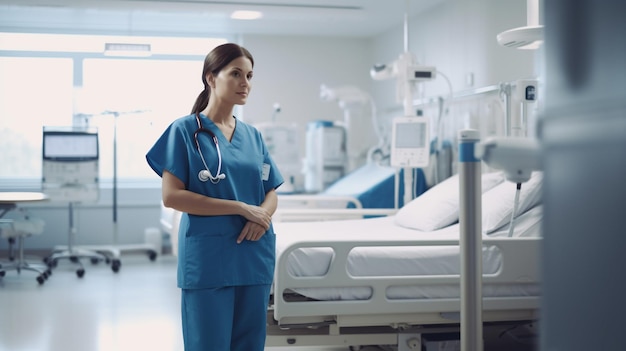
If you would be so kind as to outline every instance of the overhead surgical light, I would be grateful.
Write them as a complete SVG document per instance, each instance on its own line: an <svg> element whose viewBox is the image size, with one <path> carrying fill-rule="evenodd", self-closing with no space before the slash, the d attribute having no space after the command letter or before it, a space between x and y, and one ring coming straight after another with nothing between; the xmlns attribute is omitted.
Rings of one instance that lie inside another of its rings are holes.
<svg viewBox="0 0 626 351"><path fill-rule="evenodd" d="M539 0L527 0L527 26L515 28L499 33L497 36L497 40L500 45L513 48L522 49L538 49L543 42L543 25L539 25Z"/></svg>

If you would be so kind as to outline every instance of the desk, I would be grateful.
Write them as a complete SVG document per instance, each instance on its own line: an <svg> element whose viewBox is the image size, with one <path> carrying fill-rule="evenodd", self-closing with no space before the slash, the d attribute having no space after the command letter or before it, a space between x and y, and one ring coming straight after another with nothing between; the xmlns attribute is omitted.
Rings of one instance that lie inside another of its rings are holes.
<svg viewBox="0 0 626 351"><path fill-rule="evenodd" d="M15 209L19 203L36 202L47 201L48 197L44 193L36 192L0 192L0 218L2 218L5 214L11 210Z"/></svg>
<svg viewBox="0 0 626 351"><path fill-rule="evenodd" d="M39 192L0 192L0 221L10 223L10 220L1 220L8 212L17 208L19 204L37 202L47 201L48 199L47 195ZM17 235L19 256L16 262L12 262L5 266L0 265L0 277L4 277L6 270L15 270L19 273L23 270L27 270L34 271L40 274L37 278L37 280L41 285L48 278L50 271L46 266L32 265L25 261L23 255L23 239L22 235Z"/></svg>

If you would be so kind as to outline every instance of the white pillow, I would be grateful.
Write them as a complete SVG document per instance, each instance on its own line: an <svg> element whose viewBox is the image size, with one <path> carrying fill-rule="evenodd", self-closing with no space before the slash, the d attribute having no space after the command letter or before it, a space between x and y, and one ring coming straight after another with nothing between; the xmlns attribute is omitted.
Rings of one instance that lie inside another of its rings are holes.
<svg viewBox="0 0 626 351"><path fill-rule="evenodd" d="M482 195L482 222L483 232L488 234L493 232L510 222L513 209L516 190L516 184L509 181L505 181ZM521 185L519 201L516 217L517 217L541 202L541 187L543 176L543 172L537 171L532 173L531 178L526 182Z"/></svg>
<svg viewBox="0 0 626 351"><path fill-rule="evenodd" d="M516 217L514 231L512 237L542 237L541 224L543 216L543 204L539 204L524 213ZM509 224L504 226L485 236L486 237L508 237L509 233Z"/></svg>
<svg viewBox="0 0 626 351"><path fill-rule="evenodd" d="M458 221L459 217L460 188L459 183L459 175L456 174L431 188L401 208L397 213L395 217L395 223L400 226L421 231L432 231L440 229L450 225ZM502 172L487 173L482 175L482 193L486 192L504 181L504 177Z"/></svg>

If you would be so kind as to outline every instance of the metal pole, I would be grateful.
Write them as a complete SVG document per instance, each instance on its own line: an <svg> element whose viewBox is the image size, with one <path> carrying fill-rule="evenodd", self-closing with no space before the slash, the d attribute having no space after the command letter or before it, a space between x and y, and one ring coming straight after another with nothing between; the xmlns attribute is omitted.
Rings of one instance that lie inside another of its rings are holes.
<svg viewBox="0 0 626 351"><path fill-rule="evenodd" d="M482 305L482 240L481 233L482 229L481 216L481 161L475 157L474 152L475 145L481 139L478 130L460 130L459 135L459 164L460 198L460 243L461 273L460 277L461 293L461 351L483 351Z"/></svg>
<svg viewBox="0 0 626 351"><path fill-rule="evenodd" d="M113 203L113 219L114 241L114 246L118 245L118 187L117 180L118 182L117 159L117 121L119 114L118 112L114 112L113 115L114 122L113 127L113 187L112 191Z"/></svg>
<svg viewBox="0 0 626 351"><path fill-rule="evenodd" d="M511 90L511 85L507 83L508 84L502 84L501 89L501 96L505 101L505 109L504 130L505 136L512 136L512 126L511 128L512 120L511 122L512 117L512 113Z"/></svg>

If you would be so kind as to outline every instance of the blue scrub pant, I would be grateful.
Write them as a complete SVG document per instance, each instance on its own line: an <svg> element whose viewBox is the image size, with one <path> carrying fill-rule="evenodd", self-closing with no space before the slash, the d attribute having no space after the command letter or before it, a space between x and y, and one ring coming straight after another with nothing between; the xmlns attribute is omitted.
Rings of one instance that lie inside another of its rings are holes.
<svg viewBox="0 0 626 351"><path fill-rule="evenodd" d="M185 351L263 351L265 346L266 330L266 319L271 285L252 285L250 286L234 286L205 289L183 289L181 302L182 306L182 326Z"/></svg>

